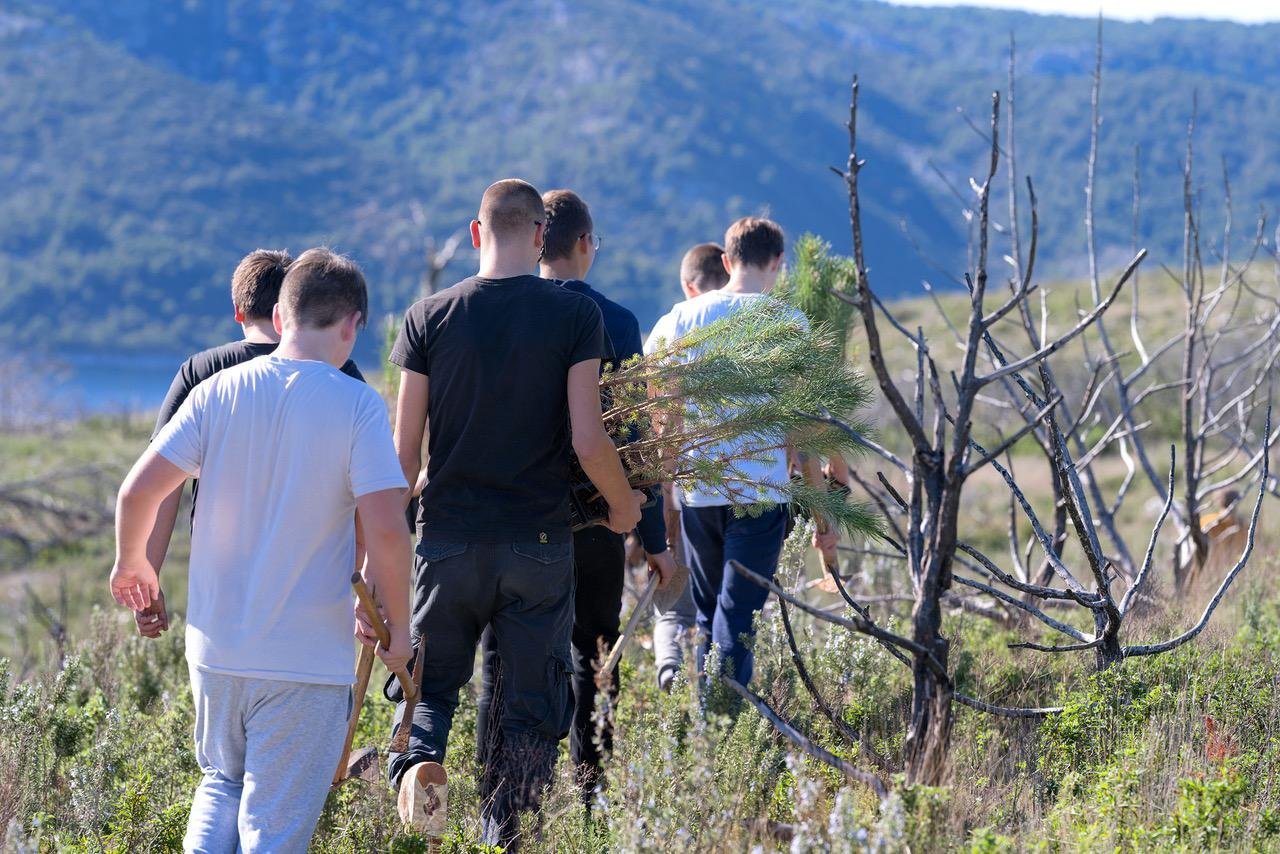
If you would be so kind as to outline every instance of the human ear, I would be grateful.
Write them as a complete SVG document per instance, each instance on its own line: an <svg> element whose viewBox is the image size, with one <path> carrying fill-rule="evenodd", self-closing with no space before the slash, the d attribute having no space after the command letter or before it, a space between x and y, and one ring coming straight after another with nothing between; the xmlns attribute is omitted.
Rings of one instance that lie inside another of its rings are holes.
<svg viewBox="0 0 1280 854"><path fill-rule="evenodd" d="M272 315L272 324L275 331L278 335L283 335L283 329L282 316L279 302L273 306Z"/></svg>
<svg viewBox="0 0 1280 854"><path fill-rule="evenodd" d="M473 248L479 249L481 247L480 228L480 222L477 220L472 220L470 224L470 231Z"/></svg>

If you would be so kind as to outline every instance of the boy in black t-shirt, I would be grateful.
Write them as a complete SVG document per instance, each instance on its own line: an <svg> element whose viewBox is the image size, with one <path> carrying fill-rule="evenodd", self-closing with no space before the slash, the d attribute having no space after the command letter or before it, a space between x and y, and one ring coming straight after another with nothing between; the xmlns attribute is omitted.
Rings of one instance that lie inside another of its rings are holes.
<svg viewBox="0 0 1280 854"><path fill-rule="evenodd" d="M243 258L234 271L231 284L231 297L235 321L241 325L244 333L243 339L196 353L184 361L175 375L158 415L152 438L169 422L195 387L218 372L274 351L281 339L273 324L272 315L286 273L293 260L286 251L258 249ZM165 559L178 514L182 489L180 485L161 504L147 548L148 558L158 573ZM162 590L147 609L135 613L135 624L140 635L155 639L170 627ZM340 370L360 381L364 379L354 361L348 360ZM199 481L192 479L193 517Z"/></svg>
<svg viewBox="0 0 1280 854"><path fill-rule="evenodd" d="M512 851L520 844L518 812L539 807L542 789L550 782L559 739L565 730L574 588L573 543L569 522L570 446L611 509L606 527L623 534L640 520L641 494L631 490L616 450L602 424L598 383L601 359L608 355L600 311L591 299L530 274L543 249L545 217L540 193L525 181L504 180L487 188L470 235L481 256L478 274L411 306L390 357L402 370L394 434L406 480L418 481L424 432L428 439L428 477L420 499L413 621L415 642L424 645L420 703L411 711L401 702L396 716L414 715L409 750L390 756L390 781L399 788L399 811L404 822L433 836L443 832L446 812L443 758L460 688L471 679L480 632L492 627L506 696L501 712L502 747L488 756L480 788L484 842Z"/></svg>

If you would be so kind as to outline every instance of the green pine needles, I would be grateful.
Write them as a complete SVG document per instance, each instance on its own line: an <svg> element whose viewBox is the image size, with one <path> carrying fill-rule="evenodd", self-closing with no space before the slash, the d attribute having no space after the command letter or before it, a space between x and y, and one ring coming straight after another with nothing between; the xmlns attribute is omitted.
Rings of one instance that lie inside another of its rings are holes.
<svg viewBox="0 0 1280 854"><path fill-rule="evenodd" d="M853 295L856 269L853 259L844 256L832 255L830 243L815 235L807 232L797 240L794 247L794 263L780 275L774 294L799 309L814 324L825 324L838 333L843 341L847 339L854 310L852 303L840 298L839 294Z"/></svg>
<svg viewBox="0 0 1280 854"><path fill-rule="evenodd" d="M788 444L798 453L821 457L856 454L859 447L849 432L814 419L833 415L861 432L866 429L856 416L872 399L869 384L845 362L843 333L824 320L812 322L783 300L771 297L752 301L749 306L603 376L601 382L606 403L605 424L618 445L635 485L651 485L668 480L689 485L696 483L723 490L745 513L757 506L757 490L767 486L783 492L801 514L819 513L850 534L877 532L876 517L863 506L846 501L845 496L797 483L759 483L744 474L743 464Z"/></svg>

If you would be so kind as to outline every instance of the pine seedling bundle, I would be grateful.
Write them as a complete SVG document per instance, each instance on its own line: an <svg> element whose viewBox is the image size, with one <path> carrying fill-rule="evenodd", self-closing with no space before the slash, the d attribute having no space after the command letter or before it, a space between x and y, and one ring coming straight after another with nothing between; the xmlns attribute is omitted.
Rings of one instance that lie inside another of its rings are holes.
<svg viewBox="0 0 1280 854"><path fill-rule="evenodd" d="M841 298L838 294L853 295L857 268L851 258L831 254L831 245L816 235L805 233L795 243L793 264L783 272L773 292L777 297L801 310L812 324L826 324L840 336L841 341L847 340L854 309L851 303Z"/></svg>
<svg viewBox="0 0 1280 854"><path fill-rule="evenodd" d="M825 322L810 323L795 308L773 297L754 301L745 308L601 376L602 396L606 401L605 424L620 451L634 487L651 486L666 481L720 488L745 509L757 505L757 491L768 486L780 490L801 513L822 515L851 534L875 531L875 519L864 507L847 502L843 495L792 483L758 483L743 474L742 464L789 443L798 452L821 456L854 453L858 446L847 431L814 419L832 415L859 430L866 429L856 415L870 400L870 387L844 360L844 334ZM737 452L729 453L725 443L737 443Z"/></svg>

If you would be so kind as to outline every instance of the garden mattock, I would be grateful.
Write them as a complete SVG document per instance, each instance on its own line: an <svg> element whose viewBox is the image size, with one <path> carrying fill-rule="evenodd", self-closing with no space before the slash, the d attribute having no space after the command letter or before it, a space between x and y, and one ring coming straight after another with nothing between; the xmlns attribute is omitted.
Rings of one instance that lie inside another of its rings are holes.
<svg viewBox="0 0 1280 854"><path fill-rule="evenodd" d="M416 682L405 667L394 672L404 694L404 715L390 744L390 753L402 753L408 749L408 737L413 729L413 710L421 694ZM383 649L389 649L392 644L392 634L378 614L378 607L359 573L351 575L351 585L374 630ZM422 660L426 652L426 639L421 637L417 643L417 658L413 665L413 673L422 673ZM365 686L369 685L369 676L365 674ZM354 723L348 723L348 730L352 729ZM361 673L357 670L357 681Z"/></svg>
<svg viewBox="0 0 1280 854"><path fill-rule="evenodd" d="M676 571L665 587L660 589L657 586L659 578L657 574L651 574L620 636L596 674L597 685L603 686L612 678L612 674L627 646L634 638L638 624L651 605L655 603L659 611L664 613L679 600L688 582L689 570L682 560L677 556Z"/></svg>

